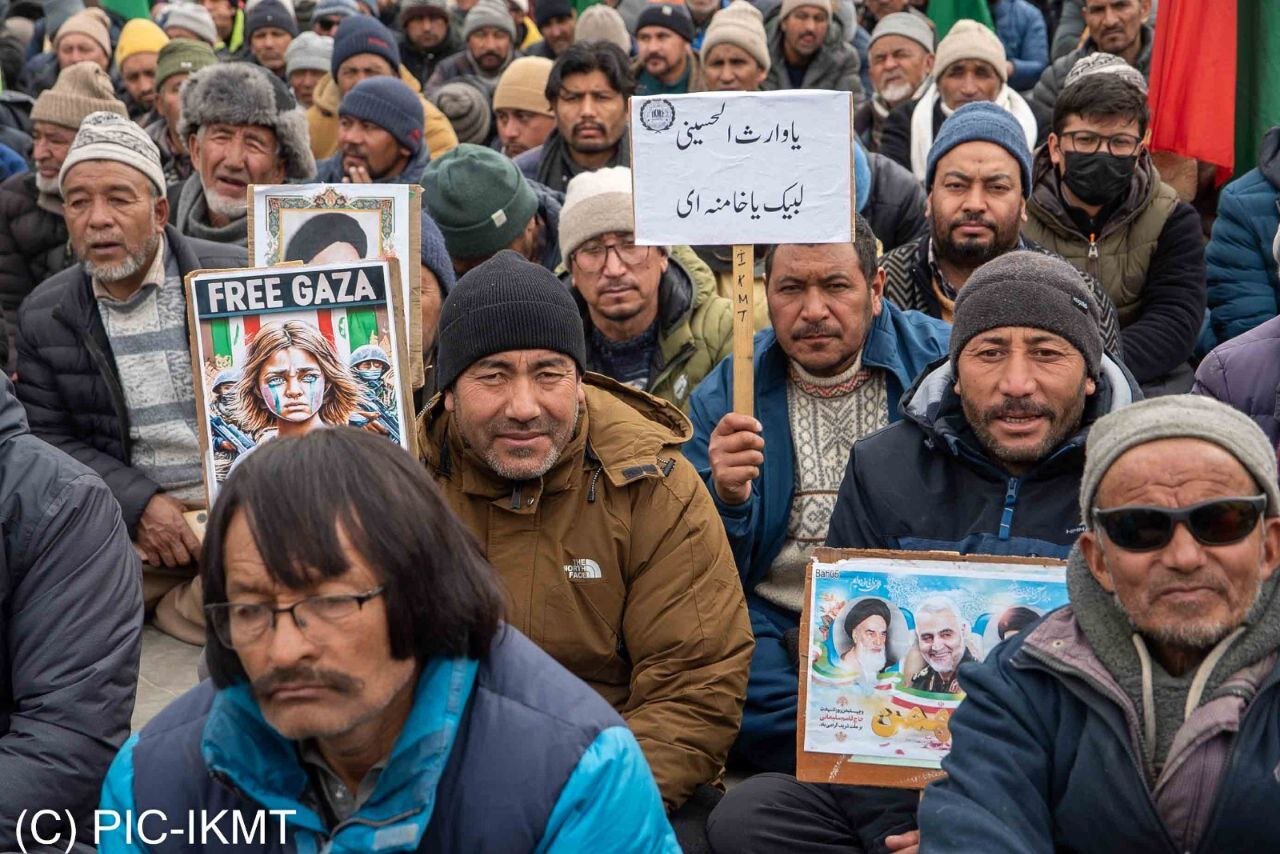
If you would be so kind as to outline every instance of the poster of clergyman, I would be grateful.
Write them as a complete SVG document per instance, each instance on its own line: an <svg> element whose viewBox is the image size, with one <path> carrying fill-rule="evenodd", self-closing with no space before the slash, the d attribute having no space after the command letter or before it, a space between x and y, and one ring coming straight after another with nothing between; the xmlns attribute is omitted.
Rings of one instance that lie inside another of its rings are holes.
<svg viewBox="0 0 1280 854"><path fill-rule="evenodd" d="M287 185L254 185L250 217L250 262L259 267L288 263L317 264L358 260L398 259L400 298L411 353L420 351L421 333L420 302L420 189L416 185L394 184L327 184ZM410 379L415 388L421 381L421 365L410 363Z"/></svg>
<svg viewBox="0 0 1280 854"><path fill-rule="evenodd" d="M202 443L205 479L211 505L220 485L238 462L263 443L281 437L301 435L324 426L347 425L369 430L411 450L412 422L404 364L404 326L399 312L398 291L387 262L351 261L330 264L202 272L188 277L193 366L200 409L205 415Z"/></svg>
<svg viewBox="0 0 1280 854"><path fill-rule="evenodd" d="M964 698L956 674L963 663L983 660L998 644L1068 600L1062 565L1008 564L1002 558L936 559L897 556L849 558L812 562L810 595L805 614L809 637L803 749L810 753L839 754L850 762L938 769L951 744L949 720Z"/></svg>

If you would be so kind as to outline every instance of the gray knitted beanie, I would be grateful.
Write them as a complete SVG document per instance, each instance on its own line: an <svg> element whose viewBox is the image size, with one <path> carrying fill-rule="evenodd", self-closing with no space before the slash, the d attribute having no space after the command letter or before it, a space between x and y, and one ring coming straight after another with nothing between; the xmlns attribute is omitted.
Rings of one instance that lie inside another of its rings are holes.
<svg viewBox="0 0 1280 854"><path fill-rule="evenodd" d="M1219 401L1199 395L1184 394L1159 397L1131 404L1105 416L1094 423L1087 438L1085 462L1080 490L1080 511L1086 527L1093 529L1092 510L1099 485L1109 468L1125 452L1141 444L1168 438L1194 438L1216 444L1234 456L1252 476L1268 499L1267 516L1280 516L1280 485L1277 481L1276 452L1259 426L1246 415Z"/></svg>
<svg viewBox="0 0 1280 854"><path fill-rule="evenodd" d="M1003 254L978 268L960 289L955 305L950 350L953 371L959 354L974 336L1001 327L1030 327L1044 330L1065 338L1083 355L1089 378L1099 377L1103 348L1098 308L1082 285L1078 271L1063 259L1043 252L1021 250Z"/></svg>

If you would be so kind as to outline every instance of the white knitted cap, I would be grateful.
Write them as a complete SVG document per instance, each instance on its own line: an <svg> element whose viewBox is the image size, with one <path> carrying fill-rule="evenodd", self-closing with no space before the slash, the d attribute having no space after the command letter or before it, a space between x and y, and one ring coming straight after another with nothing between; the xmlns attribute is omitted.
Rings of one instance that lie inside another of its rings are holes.
<svg viewBox="0 0 1280 854"><path fill-rule="evenodd" d="M584 242L601 234L613 232L633 232L635 227L632 203L632 174L630 168L618 166L578 174L568 184L559 222L559 242L562 255L566 260Z"/></svg>
<svg viewBox="0 0 1280 854"><path fill-rule="evenodd" d="M112 112L98 111L85 117L58 174L60 191L70 169L80 162L92 160L107 160L119 162L138 170L151 181L161 196L165 194L166 186L159 151L156 145L141 127L127 118Z"/></svg>

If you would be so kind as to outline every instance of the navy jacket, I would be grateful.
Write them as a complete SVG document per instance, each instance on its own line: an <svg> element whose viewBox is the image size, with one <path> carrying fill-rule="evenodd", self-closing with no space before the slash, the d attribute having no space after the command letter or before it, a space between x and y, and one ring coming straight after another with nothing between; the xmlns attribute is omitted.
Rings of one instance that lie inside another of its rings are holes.
<svg viewBox="0 0 1280 854"><path fill-rule="evenodd" d="M1053 854L1057 852L1138 852L1145 854L1182 854L1156 809L1122 707L1081 671L1083 653L1066 640L1038 642L1054 622L1063 620L1069 608L1052 612L1033 628L997 646L981 664L962 667L959 678L967 696L950 722L954 748L941 764L948 777L927 787L918 812L923 854ZM1275 774L1280 765L1280 666L1276 666L1260 683L1241 720L1218 785L1212 815L1191 854L1275 851L1280 837L1280 787Z"/></svg>
<svg viewBox="0 0 1280 854"><path fill-rule="evenodd" d="M1087 402L1081 429L1021 477L1012 476L986 456L964 417L948 359L938 360L903 399L903 419L854 444L828 530L827 545L836 547L952 551L967 553L1065 558L1080 532L1078 498L1088 426L1096 419L1140 397L1135 381L1106 355L1095 395Z"/></svg>
<svg viewBox="0 0 1280 854"><path fill-rule="evenodd" d="M1272 245L1280 223L1280 127L1270 129L1262 141L1258 167L1229 183L1223 190L1219 199L1217 215L1205 253L1208 304L1213 334L1217 342L1225 342L1276 316L1280 307L1280 283Z"/></svg>
<svg viewBox="0 0 1280 854"><path fill-rule="evenodd" d="M709 437L723 416L732 410L732 358L723 360L699 385L689 402L695 437L683 447L685 456L703 476L724 523L744 587L749 591L764 577L784 542L794 489L794 460L787 401L787 359L772 329L765 329L755 335L755 417L762 423L766 457L759 479L754 483L749 500L740 506L722 504L712 485L708 449ZM888 375L886 386L890 420L898 418L898 400L923 368L947 350L951 326L915 311L903 312L885 299L862 347L863 366L885 370Z"/></svg>
<svg viewBox="0 0 1280 854"><path fill-rule="evenodd" d="M245 828L267 809L288 810L285 845L280 844L278 819L266 819L272 830L263 844L227 846L172 835L159 845L144 846L121 830L101 838L99 853L212 851L275 854L286 852L555 852L593 851L679 852L657 789L635 737L605 701L515 630L504 626L483 661L438 658L426 663L418 680L413 707L370 798L349 818L331 829L301 798L309 782L295 746L266 723L244 683L217 692L208 680L174 702L122 747L103 786L102 808L136 818L148 809L159 810L182 828L189 810L240 813ZM155 839L163 822L153 822L146 832ZM234 821L229 817L221 824L226 834Z"/></svg>

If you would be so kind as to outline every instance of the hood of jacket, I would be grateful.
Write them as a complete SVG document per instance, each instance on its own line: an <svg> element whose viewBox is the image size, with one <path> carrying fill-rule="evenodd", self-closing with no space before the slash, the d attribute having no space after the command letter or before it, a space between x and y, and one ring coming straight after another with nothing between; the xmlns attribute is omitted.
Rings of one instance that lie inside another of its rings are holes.
<svg viewBox="0 0 1280 854"><path fill-rule="evenodd" d="M955 380L949 355L943 356L928 367L902 397L900 408L903 419L913 422L930 438L956 455L978 460L987 460L986 452L980 445L964 414L960 398L954 390ZM1078 447L1082 450L1089 428L1096 420L1141 398L1141 393L1133 376L1109 355L1104 354L1095 393L1087 399L1080 427L1077 432L1051 453L1050 458L1064 450Z"/></svg>
<svg viewBox="0 0 1280 854"><path fill-rule="evenodd" d="M1067 211L1067 204L1061 193L1059 176L1050 158L1047 143L1036 152L1033 167L1033 189L1027 205L1047 227L1065 239L1079 238L1078 229ZM1154 200L1161 184L1161 179L1149 153L1145 150L1139 155L1127 197L1106 222L1101 233L1096 237L1100 240L1126 226L1139 216Z"/></svg>
<svg viewBox="0 0 1280 854"><path fill-rule="evenodd" d="M692 437L692 427L686 416L673 404L589 371L583 379L586 404L582 407L578 429L551 470L540 478L539 492L560 492L578 485L585 470L600 469L613 485L620 486L641 476L657 472L669 462L662 452L678 453L678 447ZM445 476L461 473L464 491L497 499L511 492L516 484L497 475L472 450L465 448L444 405L443 392L430 401L418 420L420 453L426 465Z"/></svg>
<svg viewBox="0 0 1280 854"><path fill-rule="evenodd" d="M1263 137L1259 151L1259 169L1262 174L1272 186L1280 190L1280 127L1273 127Z"/></svg>

